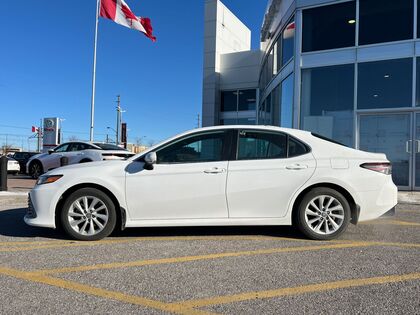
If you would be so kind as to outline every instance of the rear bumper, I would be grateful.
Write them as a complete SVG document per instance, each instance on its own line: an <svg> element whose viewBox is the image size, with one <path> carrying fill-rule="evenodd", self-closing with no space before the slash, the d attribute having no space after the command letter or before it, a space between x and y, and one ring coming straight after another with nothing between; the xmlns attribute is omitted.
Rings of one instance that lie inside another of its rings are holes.
<svg viewBox="0 0 420 315"><path fill-rule="evenodd" d="M379 191L378 190L365 192L358 192L359 197L360 213L358 220L359 222L371 220L375 219L389 212L395 211L395 207L398 201L398 189L392 181L391 176L389 178Z"/></svg>

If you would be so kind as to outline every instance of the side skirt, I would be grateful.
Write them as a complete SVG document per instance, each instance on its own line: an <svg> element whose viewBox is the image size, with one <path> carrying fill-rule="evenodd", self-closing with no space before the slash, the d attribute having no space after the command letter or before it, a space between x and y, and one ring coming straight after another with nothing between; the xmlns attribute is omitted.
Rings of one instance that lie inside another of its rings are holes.
<svg viewBox="0 0 420 315"><path fill-rule="evenodd" d="M286 217L284 218L227 218L205 219L181 219L159 220L135 220L127 221L125 227L159 227L182 226L255 226L262 225L260 226L269 225L292 225L291 217Z"/></svg>

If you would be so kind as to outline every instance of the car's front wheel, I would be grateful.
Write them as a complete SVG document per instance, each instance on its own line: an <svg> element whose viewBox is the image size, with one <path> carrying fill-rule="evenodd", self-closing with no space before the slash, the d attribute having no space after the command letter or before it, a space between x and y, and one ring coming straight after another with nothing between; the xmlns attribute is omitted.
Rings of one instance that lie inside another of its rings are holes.
<svg viewBox="0 0 420 315"><path fill-rule="evenodd" d="M319 240L328 240L336 238L346 230L350 221L351 213L349 203L343 195L337 191L329 188L324 188L320 187L312 190L306 194L300 203L296 217L297 226L303 234L312 239Z"/></svg>
<svg viewBox="0 0 420 315"><path fill-rule="evenodd" d="M29 174L33 179L37 179L39 176L43 174L43 169L42 164L38 161L33 161L30 165L29 170Z"/></svg>
<svg viewBox="0 0 420 315"><path fill-rule="evenodd" d="M63 228L66 233L73 238L85 241L92 241L101 239L111 234L115 227L117 218L115 206L111 199L102 191L92 188L83 188L72 193L65 201L61 212L60 220Z"/></svg>

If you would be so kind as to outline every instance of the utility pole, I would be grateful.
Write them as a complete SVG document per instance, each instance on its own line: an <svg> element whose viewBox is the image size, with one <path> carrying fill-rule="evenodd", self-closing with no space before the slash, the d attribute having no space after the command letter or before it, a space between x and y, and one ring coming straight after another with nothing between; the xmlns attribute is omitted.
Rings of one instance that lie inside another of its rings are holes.
<svg viewBox="0 0 420 315"><path fill-rule="evenodd" d="M120 99L120 95L117 95L117 117L116 134L116 144L118 147L119 141L120 130L121 120L121 112Z"/></svg>
<svg viewBox="0 0 420 315"><path fill-rule="evenodd" d="M38 129L38 143L37 152L41 152L41 143L42 127L42 118L40 121L40 125Z"/></svg>

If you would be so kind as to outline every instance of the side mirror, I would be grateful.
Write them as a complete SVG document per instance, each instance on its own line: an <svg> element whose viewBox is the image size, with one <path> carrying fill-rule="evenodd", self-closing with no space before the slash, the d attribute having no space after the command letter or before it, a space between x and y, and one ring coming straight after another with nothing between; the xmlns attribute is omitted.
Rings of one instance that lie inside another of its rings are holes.
<svg viewBox="0 0 420 315"><path fill-rule="evenodd" d="M144 168L148 170L153 170L153 165L156 164L157 160L157 156L156 152L150 152L145 155L144 160L145 163Z"/></svg>
<svg viewBox="0 0 420 315"><path fill-rule="evenodd" d="M53 149L49 149L48 152L48 154L51 154L55 151Z"/></svg>

